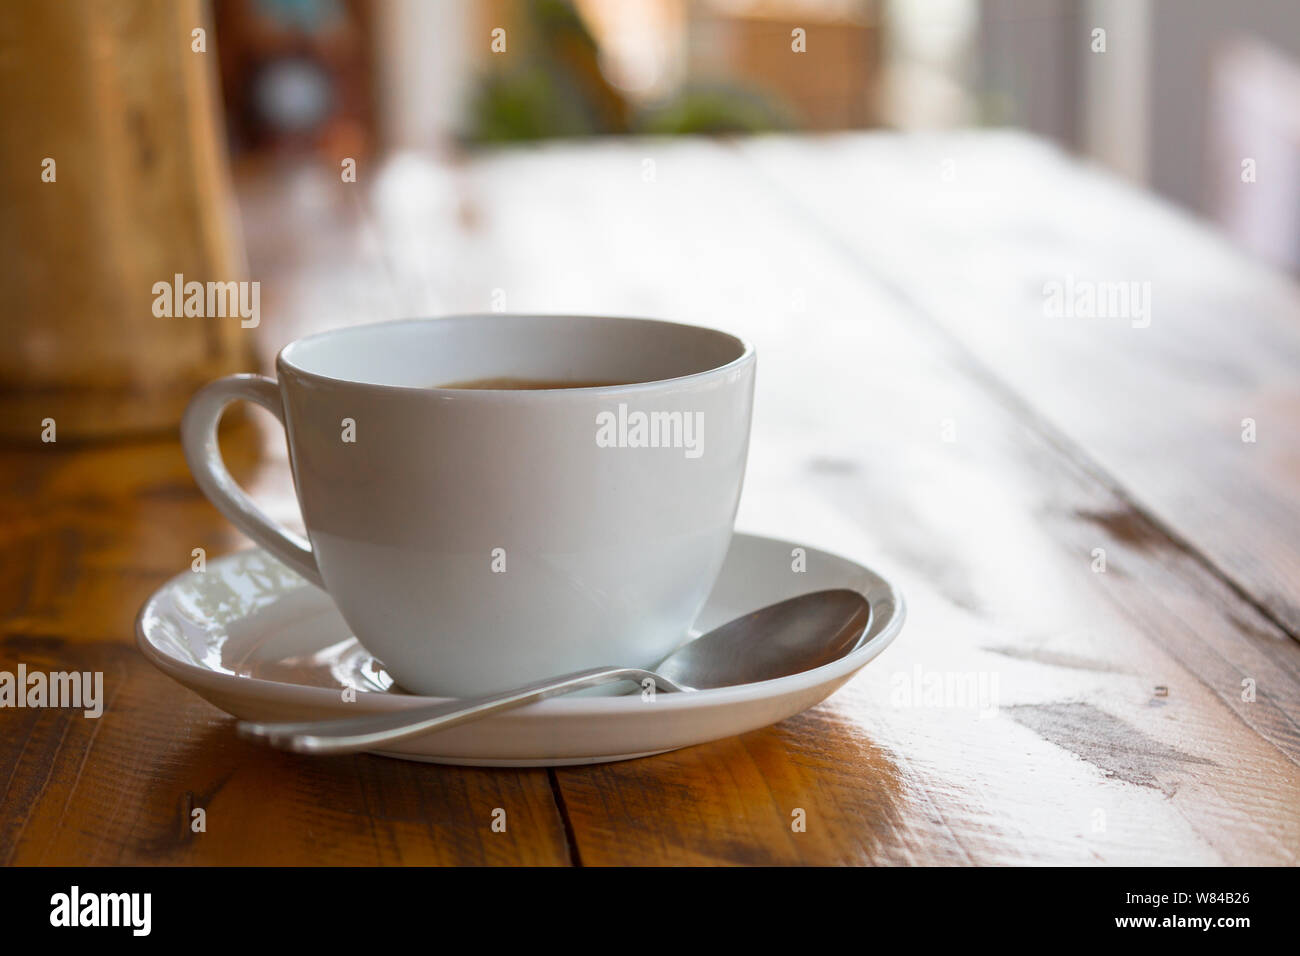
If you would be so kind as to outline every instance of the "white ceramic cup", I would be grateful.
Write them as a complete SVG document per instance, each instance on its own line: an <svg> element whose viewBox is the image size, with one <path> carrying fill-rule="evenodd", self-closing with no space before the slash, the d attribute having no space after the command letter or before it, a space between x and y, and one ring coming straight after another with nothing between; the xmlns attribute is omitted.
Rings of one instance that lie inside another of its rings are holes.
<svg viewBox="0 0 1300 956"><path fill-rule="evenodd" d="M236 374L199 390L183 416L182 439L189 466L201 490L234 525L290 567L328 592L360 641L407 690L432 695L471 696L583 668L605 665L652 667L684 640L720 569L730 540L746 464L755 364L753 348L728 333L644 319L493 314L399 321L346 328L300 339L279 352L276 380ZM295 485L309 542L270 521L231 478L220 457L216 429L224 408L239 399L270 409L286 428ZM448 389L439 384L498 377L628 384L546 390Z"/></svg>

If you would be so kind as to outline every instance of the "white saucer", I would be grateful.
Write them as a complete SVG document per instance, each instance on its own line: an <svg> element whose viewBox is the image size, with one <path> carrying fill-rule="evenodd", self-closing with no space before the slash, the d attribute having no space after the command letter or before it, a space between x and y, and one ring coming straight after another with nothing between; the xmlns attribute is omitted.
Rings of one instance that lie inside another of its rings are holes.
<svg viewBox="0 0 1300 956"><path fill-rule="evenodd" d="M824 700L891 643L902 627L905 612L901 594L885 579L853 561L786 541L737 532L716 585L695 625L700 634L744 613L798 594L829 588L852 588L867 596L874 614L861 646L839 661L779 680L683 694L661 693L646 702L633 684L617 696L555 698L397 745L389 756L440 763L491 766L554 766L603 762L650 755L740 734L788 718ZM188 572L173 578L146 602L137 619L137 643L147 658L164 672L237 718L263 721L324 719L416 706L436 700L393 690L391 679L353 637L329 597L258 548L209 561L204 573ZM792 551L799 546L806 552L806 572L792 572ZM355 701L344 701L346 688L355 689Z"/></svg>

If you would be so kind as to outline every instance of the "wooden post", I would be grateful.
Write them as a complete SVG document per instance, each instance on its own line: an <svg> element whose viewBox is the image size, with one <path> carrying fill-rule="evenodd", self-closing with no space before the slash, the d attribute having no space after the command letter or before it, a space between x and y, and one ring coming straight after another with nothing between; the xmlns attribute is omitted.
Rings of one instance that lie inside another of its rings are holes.
<svg viewBox="0 0 1300 956"><path fill-rule="evenodd" d="M174 428L192 390L214 376L250 367L252 328L242 328L239 317L155 317L153 285L181 273L187 281L236 281L248 278L236 226L218 107L214 44L205 8L196 0L79 0L75 2L5 4L0 11L0 30L9 52L0 61L0 111L7 119L0 153L0 321L6 347L0 350L0 435L38 441L44 418L56 419L58 439L117 435ZM206 53L193 50L195 29L203 29Z"/></svg>

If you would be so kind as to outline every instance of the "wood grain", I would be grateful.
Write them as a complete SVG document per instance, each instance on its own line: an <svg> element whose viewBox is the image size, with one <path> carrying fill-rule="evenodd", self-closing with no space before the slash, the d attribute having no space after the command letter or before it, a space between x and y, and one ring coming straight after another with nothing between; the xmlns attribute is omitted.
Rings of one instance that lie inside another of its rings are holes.
<svg viewBox="0 0 1300 956"><path fill-rule="evenodd" d="M1300 292L1293 280L1254 261L1180 212L1100 173L1084 174L1065 156L1048 145L1014 133L982 136L938 136L908 141L874 136L843 136L805 144L789 138L752 141L739 149L809 226L824 235L829 254L869 275L923 323L940 327L965 353L973 370L1000 398L1065 444L1082 449L1100 477L1171 536L1182 538L1237 590L1300 640L1300 575L1295 574L1300 528L1300 458L1296 456L1295 423L1300 420ZM1101 283L1135 283L1149 295L1148 315L1059 315L1047 308L1049 294ZM1254 423L1255 441L1243 440L1247 418Z"/></svg>
<svg viewBox="0 0 1300 956"><path fill-rule="evenodd" d="M1300 854L1300 653L1274 586L1298 579L1290 526L1264 527L1300 438L1271 428L1266 466L1225 471L1222 454L1204 474L1189 434L1237 406L1237 392L1196 388L1184 364L1212 360L1187 343L1180 364L1144 339L1113 337L1109 349L1078 335L1021 341L1048 369L996 350L993 298L969 286L977 336L944 291L949 253L921 256L926 227L946 236L941 216L924 228L887 205L870 224L871 245L846 237L805 177L858 194L847 143L820 143L777 139L736 147L691 140L548 146L451 162L402 156L355 185L340 184L332 169L245 170L241 189L253 277L264 281L263 355L309 330L405 315L492 309L652 314L723 327L754 340L760 355L751 461L738 525L851 555L897 578L909 600L909 624L887 653L823 705L767 730L651 759L553 771L477 771L358 757L328 762L258 751L233 738L229 720L150 669L128 645L134 608L199 545L220 554L241 541L196 493L173 442L0 451L0 669L19 660L104 667L114 703L100 722L13 711L0 713L0 859L9 862L317 862L653 864L1294 864ZM224 446L237 476L279 521L298 520L281 437L259 416L232 429ZM1196 270L1215 269L1240 303L1255 272L1188 222L1168 222L1165 251L1131 263L1107 251L1115 275L1140 275L1145 261L1178 276L1169 248L1197 248ZM1132 411L1144 437L1114 436L1120 398L1066 416L1069 348L1100 382L1139 401L1166 390L1187 400ZM1281 312L1261 310L1229 361L1289 395ZM1044 218L1001 194L1001 202L970 203L963 233L1007 236ZM1257 507L1219 511L1215 528L1203 497L1162 495L1182 473L1202 492L1235 480ZM991 137L970 145L995 151L1009 180L1042 172L1041 148ZM920 175L913 140L870 147L896 176ZM1093 173L1054 161L1052 179L1063 196L1100 189ZM1120 190L1107 193L1107 217L1121 223L1153 214L1149 204ZM1061 256L1097 254L1094 238L1058 235ZM1013 270L1033 250L1006 248L989 267ZM209 833L186 833L189 809L208 808ZM486 824L493 807L507 807L509 832L493 835ZM1260 542L1259 567L1231 563ZM926 698L927 682L947 680L951 694Z"/></svg>
<svg viewBox="0 0 1300 956"><path fill-rule="evenodd" d="M304 761L236 739L231 719L153 669L133 647L133 618L143 600L165 579L188 565L192 548L204 547L210 556L245 545L193 487L177 442L166 440L102 446L0 451L0 609L0 669L102 671L106 709L99 719L86 719L78 711L6 709L0 715L0 862L20 865L119 864L566 864L569 850L547 776L543 771L430 770L425 766L369 756ZM293 506L254 477L258 470L271 470L284 455L281 434L246 420L222 436L227 463L277 513ZM495 809L505 809L506 832L492 831ZM191 829L197 807L206 813L205 832Z"/></svg>
<svg viewBox="0 0 1300 956"><path fill-rule="evenodd" d="M723 151L704 144L639 144L584 151L556 149L483 161L468 184L486 245L509 250L509 260L484 286L509 289L512 309L555 309L555 289L583 290L583 310L666 315L721 325L754 339L761 355L753 451L740 523L863 557L899 573L913 609L905 637L845 692L791 725L659 760L557 772L584 863L667 862L1127 862L1294 861L1300 838L1292 769L1297 753L1297 648L1264 616L1095 476L1090 462L1066 451L971 372L964 353L901 307L891 290L865 278ZM984 721L967 709L894 707L893 692L918 666L924 674L985 675L1000 682L998 715ZM1142 752L1133 768L1108 756L1131 748ZM1091 571L1093 548L1107 551L1107 573ZM791 813L808 812L808 832L791 833ZM1260 689L1253 704L1239 699L1247 677ZM655 160L656 182L640 181L644 158ZM956 441L944 442L945 419L954 424ZM1262 819L1264 835L1241 841Z"/></svg>

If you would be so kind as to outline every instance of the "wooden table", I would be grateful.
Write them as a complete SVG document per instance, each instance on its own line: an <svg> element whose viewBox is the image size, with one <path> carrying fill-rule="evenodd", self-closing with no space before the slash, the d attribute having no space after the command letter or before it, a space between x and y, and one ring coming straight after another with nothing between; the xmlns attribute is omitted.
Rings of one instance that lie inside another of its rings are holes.
<svg viewBox="0 0 1300 956"><path fill-rule="evenodd" d="M655 315L719 326L751 338L760 354L752 452L739 526L842 552L896 577L910 600L910 620L895 645L824 705L763 731L655 758L554 771L455 769L366 756L317 760L264 750L234 738L231 719L153 670L133 647L132 618L145 597L203 546L211 556L246 545L194 488L174 439L88 446L32 445L0 452L0 668L103 669L109 710L97 721L56 710L0 711L0 860L12 863L620 864L624 863L1295 864L1300 832L1300 293L1185 215L1019 134L922 137L851 135L820 139L625 141L545 146L455 161L405 155L344 185L335 166L246 172L240 189L253 278L262 281L263 325L253 333L264 356L308 330L407 315L504 309ZM224 436L231 467L277 519L297 520L281 434L259 412ZM1106 282L1149 282L1151 315L1059 316L1050 291ZM911 692L947 681L984 680L987 706ZM206 809L207 832L190 830L193 808ZM508 810L507 833L491 830L496 807ZM806 811L806 833L791 830L796 808Z"/></svg>

